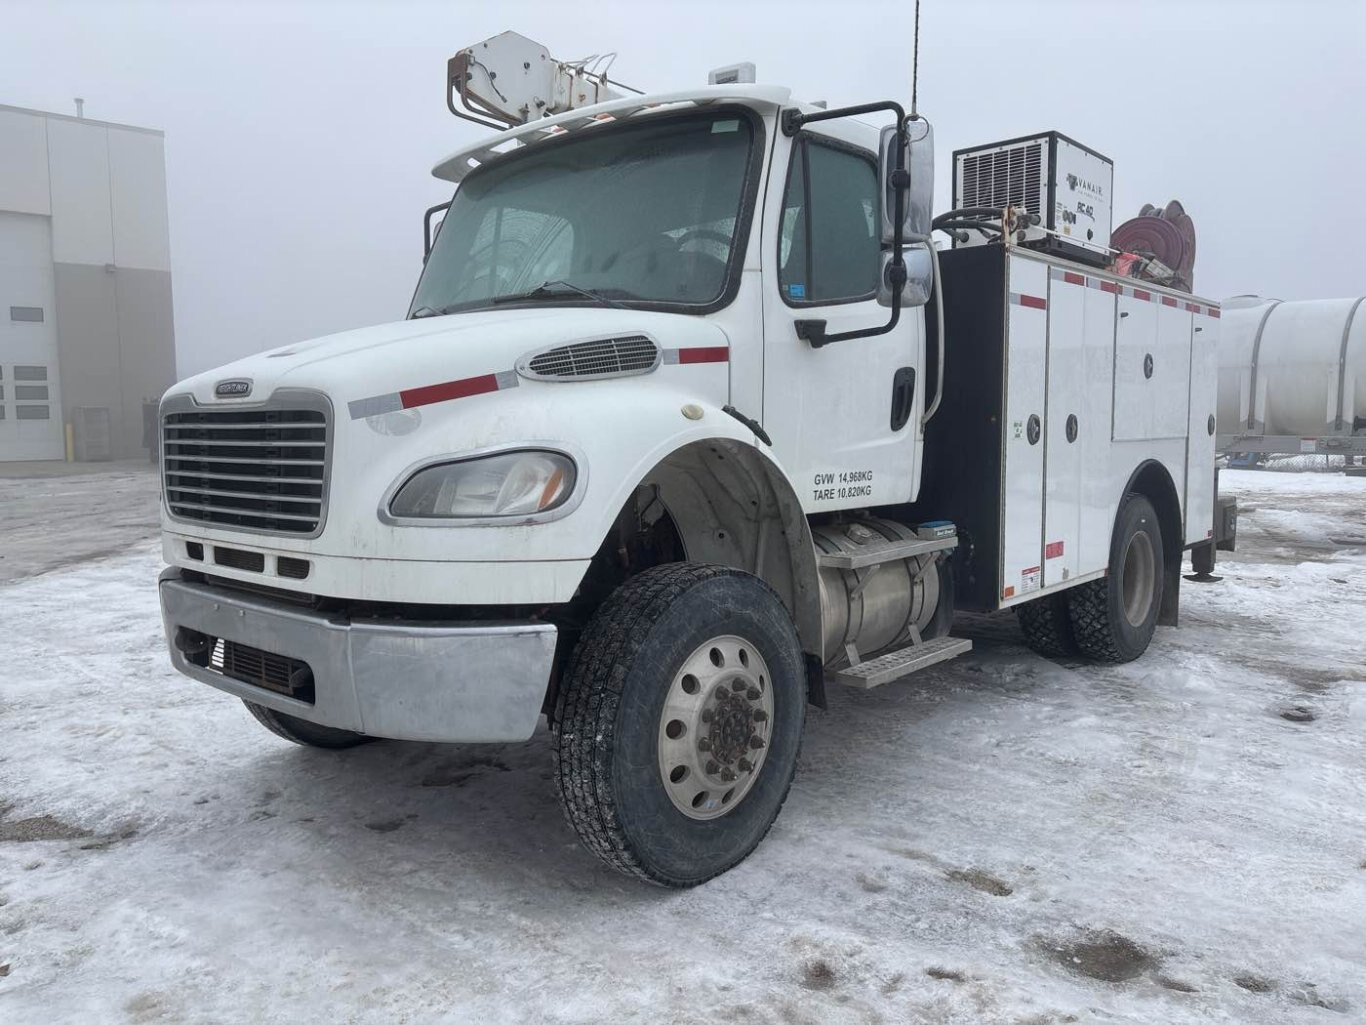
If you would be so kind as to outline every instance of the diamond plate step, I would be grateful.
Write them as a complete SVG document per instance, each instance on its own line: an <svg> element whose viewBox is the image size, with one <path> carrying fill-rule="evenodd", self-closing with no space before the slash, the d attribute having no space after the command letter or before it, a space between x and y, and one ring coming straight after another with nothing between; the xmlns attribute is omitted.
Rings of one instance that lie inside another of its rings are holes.
<svg viewBox="0 0 1366 1025"><path fill-rule="evenodd" d="M929 539L919 538L894 541L875 542L859 546L856 551L843 551L818 554L819 565L844 570L854 570L870 566L927 554L953 548L959 543L956 534L945 537Z"/></svg>
<svg viewBox="0 0 1366 1025"><path fill-rule="evenodd" d="M893 651L851 667L844 668L831 674L833 681L861 689L870 689L890 682L935 664L954 658L971 650L973 641L963 638L943 637Z"/></svg>

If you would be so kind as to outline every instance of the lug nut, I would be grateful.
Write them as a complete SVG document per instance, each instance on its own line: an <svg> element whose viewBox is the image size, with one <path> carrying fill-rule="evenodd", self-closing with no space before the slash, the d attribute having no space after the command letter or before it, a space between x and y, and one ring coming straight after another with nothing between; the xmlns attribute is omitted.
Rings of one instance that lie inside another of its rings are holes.
<svg viewBox="0 0 1366 1025"><path fill-rule="evenodd" d="M697 746L700 751L706 752L711 750L712 745L710 739L706 737L702 737L697 742Z"/></svg>
<svg viewBox="0 0 1366 1025"><path fill-rule="evenodd" d="M749 701L757 701L760 697L760 691L756 688L750 688L747 692L746 696Z"/></svg>
<svg viewBox="0 0 1366 1025"><path fill-rule="evenodd" d="M768 720L768 713L762 709L755 709L753 712L753 719L757 722L764 722Z"/></svg>
<svg viewBox="0 0 1366 1025"><path fill-rule="evenodd" d="M745 690L747 686L746 681L739 679L737 679L732 682L732 691L739 692Z"/></svg>
<svg viewBox="0 0 1366 1025"><path fill-rule="evenodd" d="M713 717L713 713L711 709L704 709L701 714L701 721L704 723L710 723Z"/></svg>
<svg viewBox="0 0 1366 1025"><path fill-rule="evenodd" d="M765 745L764 740L758 736L751 736L749 743L750 748L756 750L762 749Z"/></svg>
<svg viewBox="0 0 1366 1025"><path fill-rule="evenodd" d="M714 761L709 760L706 764L705 771L710 775L716 775L720 769L719 765Z"/></svg>
<svg viewBox="0 0 1366 1025"><path fill-rule="evenodd" d="M738 762L738 766L741 771L748 772L754 771L754 765L748 759L741 757Z"/></svg>
<svg viewBox="0 0 1366 1025"><path fill-rule="evenodd" d="M728 783L733 782L737 779L737 775L732 769L726 768L721 774L721 778L723 781Z"/></svg>

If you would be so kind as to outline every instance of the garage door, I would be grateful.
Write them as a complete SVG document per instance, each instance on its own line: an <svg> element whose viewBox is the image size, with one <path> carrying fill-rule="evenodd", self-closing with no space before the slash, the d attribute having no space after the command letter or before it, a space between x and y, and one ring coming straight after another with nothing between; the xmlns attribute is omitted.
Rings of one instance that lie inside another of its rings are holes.
<svg viewBox="0 0 1366 1025"><path fill-rule="evenodd" d="M0 461L62 459L66 451L57 376L58 363L50 225L47 217L0 212Z"/></svg>

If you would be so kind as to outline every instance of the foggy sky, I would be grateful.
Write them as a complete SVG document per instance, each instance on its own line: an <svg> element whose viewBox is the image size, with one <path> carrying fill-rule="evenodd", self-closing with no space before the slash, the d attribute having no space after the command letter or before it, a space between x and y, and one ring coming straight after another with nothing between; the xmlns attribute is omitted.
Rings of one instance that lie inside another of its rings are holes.
<svg viewBox="0 0 1366 1025"><path fill-rule="evenodd" d="M403 317L421 265L421 211L450 195L429 169L450 151L487 133L448 114L442 93L446 59L459 49L510 27L543 43L560 59L616 49L615 78L653 92L704 84L710 67L754 60L759 79L835 105L888 98L909 102L912 4L839 2L578 4L518 2L155 2L0 0L0 103L73 114L72 97L84 96L86 117L165 130L176 333L181 376L302 338ZM1055 128L1108 155L1115 163L1116 226L1145 203L1181 199L1197 228L1196 292L1215 298L1250 292L1290 299L1366 294L1366 200L1358 192L1366 162L1362 107L1366 100L1366 3L1341 2L982 2L922 0L920 107L936 126L936 211L949 207L952 149Z"/></svg>

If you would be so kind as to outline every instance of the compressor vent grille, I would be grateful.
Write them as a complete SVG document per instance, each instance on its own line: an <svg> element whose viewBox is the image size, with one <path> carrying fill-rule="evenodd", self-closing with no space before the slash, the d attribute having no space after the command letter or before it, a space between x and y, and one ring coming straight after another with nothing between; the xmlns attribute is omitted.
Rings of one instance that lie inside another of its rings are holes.
<svg viewBox="0 0 1366 1025"><path fill-rule="evenodd" d="M1009 148L966 155L962 162L961 206L1003 208L1007 206L1022 207L1032 213L1044 214L1042 165L1043 161L1043 143L1037 141Z"/></svg>
<svg viewBox="0 0 1366 1025"><path fill-rule="evenodd" d="M598 379L647 373L659 366L660 348L645 334L587 340L542 351L518 360L517 369L522 376L535 379L566 380Z"/></svg>

